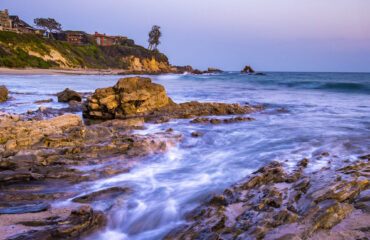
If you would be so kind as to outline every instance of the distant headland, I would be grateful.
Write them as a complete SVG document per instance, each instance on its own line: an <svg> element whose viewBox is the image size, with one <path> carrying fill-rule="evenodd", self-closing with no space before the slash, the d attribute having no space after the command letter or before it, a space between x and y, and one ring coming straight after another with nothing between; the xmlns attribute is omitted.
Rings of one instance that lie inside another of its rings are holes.
<svg viewBox="0 0 370 240"><path fill-rule="evenodd" d="M161 36L160 27L155 25L149 33L149 46L148 48L135 44L135 41L124 36L111 36L97 32L91 34L81 31L62 30L62 25L52 18L37 18L33 21L36 27L33 27L24 21L18 16L14 15L9 15L9 11L6 9L0 12L0 74L93 74L112 75L147 74L182 73L186 72L196 74L220 73L222 70L210 67L205 71L194 69L190 66L177 66L171 65L166 55L158 51L157 47L160 43L159 39ZM254 71L244 73L254 74Z"/></svg>

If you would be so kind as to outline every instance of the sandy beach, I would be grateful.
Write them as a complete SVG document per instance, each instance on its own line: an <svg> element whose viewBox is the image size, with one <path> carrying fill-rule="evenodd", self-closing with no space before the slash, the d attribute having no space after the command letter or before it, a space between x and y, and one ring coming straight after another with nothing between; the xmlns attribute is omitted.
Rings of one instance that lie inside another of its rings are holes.
<svg viewBox="0 0 370 240"><path fill-rule="evenodd" d="M22 69L6 68L0 68L0 75L117 75L124 72L124 70L120 69L44 69L26 68Z"/></svg>

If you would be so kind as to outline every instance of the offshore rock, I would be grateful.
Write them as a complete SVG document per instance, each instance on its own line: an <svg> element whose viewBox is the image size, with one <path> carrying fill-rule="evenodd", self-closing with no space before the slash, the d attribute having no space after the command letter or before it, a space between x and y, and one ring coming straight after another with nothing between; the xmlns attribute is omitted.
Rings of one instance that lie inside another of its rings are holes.
<svg viewBox="0 0 370 240"><path fill-rule="evenodd" d="M58 101L59 102L65 102L74 101L81 102L82 98L80 94L75 91L71 90L68 88L67 87L64 91L57 93Z"/></svg>
<svg viewBox="0 0 370 240"><path fill-rule="evenodd" d="M163 86L151 82L150 78L136 77L120 79L115 86L101 89L97 89L93 95L88 97L83 107L83 116L88 119L123 119L135 117L144 117L146 121L163 122L167 121L171 118L190 118L198 116L211 115L221 115L246 114L260 110L260 108L251 106L242 106L238 104L210 103L200 103L195 101L178 104L174 103L167 95Z"/></svg>
<svg viewBox="0 0 370 240"><path fill-rule="evenodd" d="M209 73L222 73L223 71L219 69L215 68L209 67L207 71Z"/></svg>
<svg viewBox="0 0 370 240"><path fill-rule="evenodd" d="M8 89L3 85L1 85L0 88L0 102L5 102L8 98Z"/></svg>
<svg viewBox="0 0 370 240"><path fill-rule="evenodd" d="M368 208L370 202L369 189L370 185L369 180L370 161L359 161L352 163L345 167L335 169L325 168L312 173L303 169L307 167L308 160L298 163L295 169L287 171L282 163L274 162L260 169L230 188L226 189L223 194L214 196L206 203L197 208L187 215L187 224L171 231L164 239L182 239L186 240L195 239L294 239L367 239L370 219Z"/></svg>
<svg viewBox="0 0 370 240"><path fill-rule="evenodd" d="M246 66L245 67L241 72L242 73L255 73L255 72L251 66L248 65Z"/></svg>

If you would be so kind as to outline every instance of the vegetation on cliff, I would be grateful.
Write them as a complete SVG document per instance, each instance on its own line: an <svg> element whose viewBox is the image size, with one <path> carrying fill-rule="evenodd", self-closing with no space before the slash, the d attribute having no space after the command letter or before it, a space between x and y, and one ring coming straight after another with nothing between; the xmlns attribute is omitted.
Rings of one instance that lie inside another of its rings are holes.
<svg viewBox="0 0 370 240"><path fill-rule="evenodd" d="M121 40L120 44L108 47L104 47L97 45L93 39L89 39L89 44L82 46L72 45L66 42L43 38L41 35L29 34L19 34L10 32L0 31L0 67L21 68L29 67L38 68L96 68L100 69L111 68L118 68L135 71L160 71L164 72L169 70L168 58L163 54L157 51L151 51L141 46L135 44L134 41L129 39Z"/></svg>

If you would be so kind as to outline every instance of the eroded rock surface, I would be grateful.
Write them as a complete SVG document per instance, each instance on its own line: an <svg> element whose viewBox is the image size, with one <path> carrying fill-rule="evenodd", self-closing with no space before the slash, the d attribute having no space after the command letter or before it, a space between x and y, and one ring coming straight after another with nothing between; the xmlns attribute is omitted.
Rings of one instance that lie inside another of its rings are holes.
<svg viewBox="0 0 370 240"><path fill-rule="evenodd" d="M50 239L78 239L82 236L92 232L106 225L106 216L100 211L94 211L90 206L82 206L71 211L67 210L66 212L70 212L68 216L64 216L65 214L58 215L56 211L48 214L40 215L34 215L33 219L31 214L25 215L21 221L14 223L18 230L23 232L6 238L9 240L21 240L26 239L31 240ZM37 227L36 230L26 230L30 227ZM7 221L5 217L2 220Z"/></svg>
<svg viewBox="0 0 370 240"><path fill-rule="evenodd" d="M2 186L18 183L46 181L44 179L61 179L65 181L76 182L96 179L100 177L120 173L128 170L137 162L139 157L154 153L161 153L181 140L181 135L176 135L166 132L146 135L132 134L132 130L142 128L143 121L139 119L131 120L113 120L89 126L82 125L81 117L72 114L68 114L48 120L34 121L21 121L8 116L2 116L0 123L0 178ZM94 168L86 172L78 170L73 167L98 164L106 163L104 167ZM6 202L7 197L0 200L0 207L2 201ZM121 156L120 160L111 158Z"/></svg>
<svg viewBox="0 0 370 240"><path fill-rule="evenodd" d="M164 239L311 239L367 239L369 235L370 212L368 207L370 202L369 189L369 179L370 163L366 161L359 161L338 169L324 168L316 172L310 173L305 169L309 163L308 159L304 159L291 171L286 170L282 163L275 162L258 170L232 187L225 190L223 194L213 196L208 203L201 206L187 216L188 224L170 232Z"/></svg>
<svg viewBox="0 0 370 240"><path fill-rule="evenodd" d="M151 82L150 78L134 77L128 78L120 79L115 86L101 89L97 89L93 95L88 97L84 105L83 114L85 118L96 119L122 119L136 117L143 117L148 121L162 122L172 118L190 118L198 116L211 115L222 115L245 114L257 111L261 109L260 107L246 106L242 106L238 104L210 103L200 103L195 101L178 104L174 103L167 95L163 86Z"/></svg>
<svg viewBox="0 0 370 240"><path fill-rule="evenodd" d="M143 129L144 120L138 118L126 120L113 120L87 126L83 125L80 117L72 114L67 114L47 120L24 120L18 115L0 115L0 214L8 215L7 219L15 219L24 213L43 211L50 212L56 209L49 209L49 204L56 200L74 199L76 203L92 203L98 201L108 202L120 196L129 194L129 187L114 187L84 194L70 187L83 181L91 181L129 171L134 166L151 154L162 153L179 142L183 136L167 132L160 132L153 134L134 134L132 130ZM29 232L16 236L11 239L51 239L60 238L65 239L76 238L84 232L101 225L104 217L103 213L92 211L82 211L72 212L70 217L59 221L47 221L48 230L36 228L30 228L30 224L45 221L36 216L33 223L25 223ZM23 231L25 227L13 227L5 224L0 227L0 236L5 230L9 236Z"/></svg>

